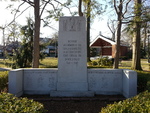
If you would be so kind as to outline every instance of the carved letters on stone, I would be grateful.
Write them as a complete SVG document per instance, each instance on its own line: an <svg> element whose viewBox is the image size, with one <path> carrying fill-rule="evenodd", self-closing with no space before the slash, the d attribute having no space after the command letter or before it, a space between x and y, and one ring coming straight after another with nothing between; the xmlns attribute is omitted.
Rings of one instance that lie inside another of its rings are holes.
<svg viewBox="0 0 150 113"><path fill-rule="evenodd" d="M64 20L63 20L62 24L63 22L63 31L81 31L81 20L79 19L75 19L73 16L72 18Z"/></svg>
<svg viewBox="0 0 150 113"><path fill-rule="evenodd" d="M89 89L91 90L95 90L106 91L110 89L116 91L114 90L119 90L121 86L120 83L121 79L122 81L121 75L121 71L107 70L90 70L88 71L89 75Z"/></svg>
<svg viewBox="0 0 150 113"><path fill-rule="evenodd" d="M56 85L56 72L52 71L40 71L34 70L36 71L26 71L24 75L24 82L25 80L24 85L24 89L27 90L32 90L30 89L35 90L51 89L55 89Z"/></svg>

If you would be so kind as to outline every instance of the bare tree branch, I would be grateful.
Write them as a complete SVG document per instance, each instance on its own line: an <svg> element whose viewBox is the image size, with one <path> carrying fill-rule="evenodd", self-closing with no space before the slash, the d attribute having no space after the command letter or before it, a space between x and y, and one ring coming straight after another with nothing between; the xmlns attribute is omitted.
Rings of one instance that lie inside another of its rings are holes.
<svg viewBox="0 0 150 113"><path fill-rule="evenodd" d="M44 5L40 14L40 17L42 15L44 10L46 6L51 0L46 1L44 0L42 1L46 2Z"/></svg>
<svg viewBox="0 0 150 113"><path fill-rule="evenodd" d="M132 18L136 16L127 16L129 17L124 17L124 19Z"/></svg>
<svg viewBox="0 0 150 113"><path fill-rule="evenodd" d="M117 14L119 13L119 12L116 6L116 0L112 0L114 1L114 7Z"/></svg>
<svg viewBox="0 0 150 113"><path fill-rule="evenodd" d="M13 23L17 17L18 18L21 14L22 16L22 12L23 13L31 6L28 7L24 10L16 17L17 14L19 9L25 2L25 1L19 5L14 15L14 18L13 19L6 27Z"/></svg>
<svg viewBox="0 0 150 113"><path fill-rule="evenodd" d="M72 16L72 13L69 7L65 6L60 2L57 0L53 0L56 2L62 5L69 10L69 11Z"/></svg>
<svg viewBox="0 0 150 113"><path fill-rule="evenodd" d="M34 7L34 3L32 1L28 0L21 0L23 1Z"/></svg>
<svg viewBox="0 0 150 113"><path fill-rule="evenodd" d="M125 10L122 16L124 19L124 16L128 10L128 4L129 4L131 0L128 0L127 4L126 2Z"/></svg>
<svg viewBox="0 0 150 113"><path fill-rule="evenodd" d="M58 31L58 30L51 26L47 24L47 26L56 31ZM44 23L46 22L48 22L43 19L41 19Z"/></svg>
<svg viewBox="0 0 150 113"><path fill-rule="evenodd" d="M109 22L107 20L107 25L109 29L111 32L112 34L113 32L113 31L109 25Z"/></svg>

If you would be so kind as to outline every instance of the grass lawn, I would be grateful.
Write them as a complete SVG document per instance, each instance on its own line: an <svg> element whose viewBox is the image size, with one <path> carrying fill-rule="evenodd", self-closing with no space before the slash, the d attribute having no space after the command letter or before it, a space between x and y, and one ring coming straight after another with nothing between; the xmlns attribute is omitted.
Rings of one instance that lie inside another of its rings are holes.
<svg viewBox="0 0 150 113"><path fill-rule="evenodd" d="M122 60L119 66L119 68L127 69L131 69L131 62L133 61L129 60L124 60L123 62ZM147 59L141 59L141 64L143 71L150 71L150 63L147 62Z"/></svg>
<svg viewBox="0 0 150 113"><path fill-rule="evenodd" d="M40 66L38 67L43 68L56 68L58 64L58 59L54 57L47 57L41 61L40 62Z"/></svg>
<svg viewBox="0 0 150 113"><path fill-rule="evenodd" d="M42 68L56 68L58 65L58 59L54 57L47 57L41 61L40 60L40 64L39 67ZM128 69L132 68L131 67L131 60L125 60L121 61L121 63L119 64L119 68ZM141 59L141 65L143 70L146 71L150 71L150 63L147 62L147 59ZM11 65L11 62L7 59L0 59L0 67L3 68L10 68L8 65ZM5 65L6 63L7 65Z"/></svg>

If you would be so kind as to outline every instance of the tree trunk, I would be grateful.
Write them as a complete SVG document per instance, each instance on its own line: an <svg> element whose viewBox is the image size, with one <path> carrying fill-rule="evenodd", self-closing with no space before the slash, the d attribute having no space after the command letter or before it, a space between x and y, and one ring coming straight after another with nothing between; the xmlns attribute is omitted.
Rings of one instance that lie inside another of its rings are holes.
<svg viewBox="0 0 150 113"><path fill-rule="evenodd" d="M141 0L134 0L135 4L135 9L134 14L135 12L134 25L135 29L134 27L135 30L134 31L133 43L132 41L133 45L131 46L133 46L132 59L132 64L131 68L135 70L142 70L141 66L140 55L140 44L141 38L140 40L141 36L140 34L141 28L141 21L140 17L141 13L141 5L140 7L141 3Z"/></svg>
<svg viewBox="0 0 150 113"><path fill-rule="evenodd" d="M121 19L119 20L118 18L119 22L118 20L117 31L117 37L116 41L115 54L114 63L113 67L114 69L118 69L119 63L120 49L120 43L121 31L122 23Z"/></svg>
<svg viewBox="0 0 150 113"><path fill-rule="evenodd" d="M40 51L39 47L39 43L40 29L40 0L34 0L34 6L35 4L34 8L34 12L35 18L34 16L35 20L35 25L34 32L33 47L33 54L32 67L34 68L38 68L39 66L39 55Z"/></svg>
<svg viewBox="0 0 150 113"><path fill-rule="evenodd" d="M90 21L91 17L90 13L91 9L91 0L89 0L88 4L87 2L87 8L88 6L87 11L87 61L90 61Z"/></svg>
<svg viewBox="0 0 150 113"><path fill-rule="evenodd" d="M82 9L82 0L79 0L78 12L79 16L83 16Z"/></svg>
<svg viewBox="0 0 150 113"><path fill-rule="evenodd" d="M146 45L147 33L147 23L148 22L144 23L144 33L143 46L145 52L146 50Z"/></svg>
<svg viewBox="0 0 150 113"><path fill-rule="evenodd" d="M136 30L134 34L133 40L132 44L133 43L132 47L133 45L132 59L132 64L131 68L135 70L142 70L141 66L140 55L140 40L141 42L140 37L140 31L141 27L140 29L141 25L139 23L135 23L135 26Z"/></svg>
<svg viewBox="0 0 150 113"><path fill-rule="evenodd" d="M120 49L120 44L121 34L122 20L122 14L123 16L122 12L123 6L122 0L120 0L120 3L118 7L119 10L118 11L116 10L118 18L117 17L118 22L117 27L117 33L116 42L116 46L115 50L116 48L114 61L113 67L114 69L118 69L119 63Z"/></svg>
<svg viewBox="0 0 150 113"><path fill-rule="evenodd" d="M138 26L139 27L141 26L136 23L135 27L136 25L137 30L136 28L136 32L134 33L133 42L133 49L132 62L132 69L137 70L142 70L141 66L140 57L140 28L137 28Z"/></svg>

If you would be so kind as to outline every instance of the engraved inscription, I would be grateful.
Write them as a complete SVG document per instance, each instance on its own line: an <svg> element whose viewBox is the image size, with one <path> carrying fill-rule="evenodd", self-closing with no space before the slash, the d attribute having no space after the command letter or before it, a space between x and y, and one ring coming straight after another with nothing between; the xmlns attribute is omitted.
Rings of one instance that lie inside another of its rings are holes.
<svg viewBox="0 0 150 113"><path fill-rule="evenodd" d="M62 24L63 22L63 31L81 31L81 20L79 19L77 19L73 17L73 18L68 19L64 20L63 20Z"/></svg>
<svg viewBox="0 0 150 113"><path fill-rule="evenodd" d="M106 76L102 77L102 82L101 80L102 84L103 85L100 87L104 89L108 87L108 82L107 84L108 80L106 78Z"/></svg>
<svg viewBox="0 0 150 113"><path fill-rule="evenodd" d="M37 78L38 87L43 87L44 79L41 75L40 75L38 79Z"/></svg>
<svg viewBox="0 0 150 113"><path fill-rule="evenodd" d="M69 22L70 24L69 28L70 26L69 31L76 31L76 22L74 18L70 18L70 22Z"/></svg>
<svg viewBox="0 0 150 113"><path fill-rule="evenodd" d="M26 81L29 81L25 83L27 84L26 85L27 87L31 87L33 84L33 82L32 77L29 73L26 78Z"/></svg>
<svg viewBox="0 0 150 113"><path fill-rule="evenodd" d="M24 77L25 82L24 87L25 90L55 90L56 88L56 71L47 71L43 70L45 71L39 70L35 70L37 71L26 71L24 76L25 78Z"/></svg>
<svg viewBox="0 0 150 113"><path fill-rule="evenodd" d="M121 84L123 83L119 82L122 80L122 75L121 77L122 71L108 70L90 70L88 71L89 75L89 86L90 90L94 90L105 91L110 91L108 90L115 91L120 91L120 90L122 86Z"/></svg>
<svg viewBox="0 0 150 113"><path fill-rule="evenodd" d="M82 49L81 44L79 44L77 40L68 40L67 43L63 44L63 56L66 63L67 64L78 64L78 61L79 63L81 56L82 58L81 51Z"/></svg>
<svg viewBox="0 0 150 113"><path fill-rule="evenodd" d="M55 88L55 78L52 76L50 76L48 80L49 84L48 83L48 87L53 88Z"/></svg>
<svg viewBox="0 0 150 113"><path fill-rule="evenodd" d="M67 20L63 20L63 30L66 31L67 31Z"/></svg>
<svg viewBox="0 0 150 113"><path fill-rule="evenodd" d="M96 85L96 81L94 77L90 77L89 80L89 89L94 88Z"/></svg>

